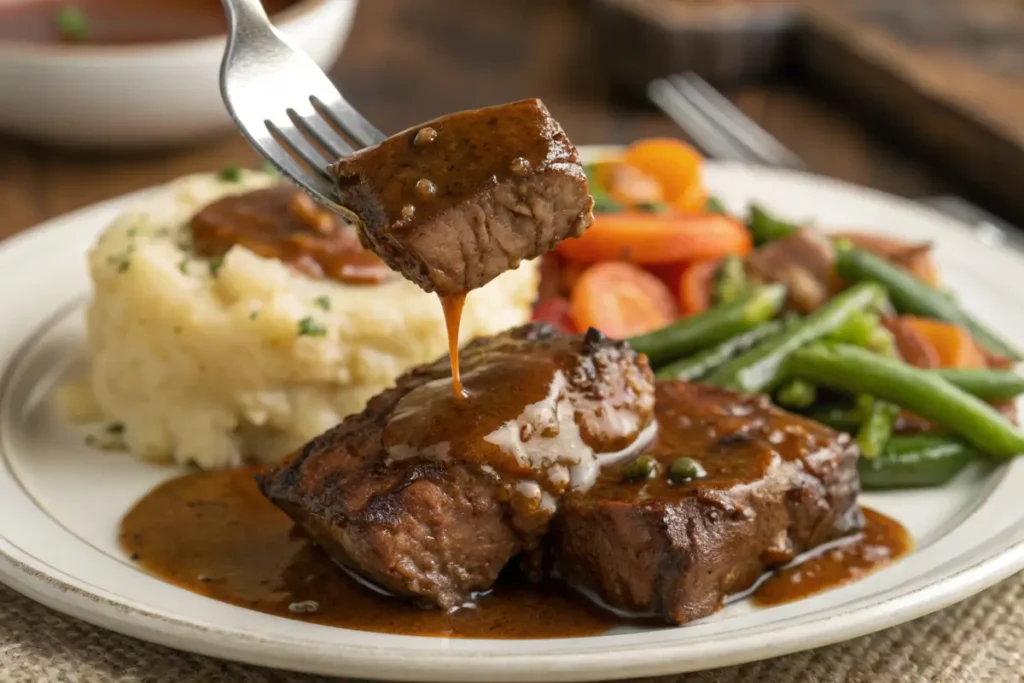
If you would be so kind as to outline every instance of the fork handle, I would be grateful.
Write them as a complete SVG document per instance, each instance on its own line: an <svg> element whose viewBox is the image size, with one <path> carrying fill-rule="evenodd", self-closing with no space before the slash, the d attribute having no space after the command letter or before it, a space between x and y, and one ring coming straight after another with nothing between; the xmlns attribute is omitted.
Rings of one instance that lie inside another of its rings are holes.
<svg viewBox="0 0 1024 683"><path fill-rule="evenodd" d="M275 33L269 18L260 0L222 0L229 24L228 38L229 42L233 42L241 36L255 36L260 34Z"/></svg>

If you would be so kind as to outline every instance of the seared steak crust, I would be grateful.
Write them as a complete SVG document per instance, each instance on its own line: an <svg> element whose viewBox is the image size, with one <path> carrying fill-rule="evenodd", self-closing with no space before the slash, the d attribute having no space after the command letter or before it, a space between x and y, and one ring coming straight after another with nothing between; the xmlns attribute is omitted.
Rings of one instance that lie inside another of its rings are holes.
<svg viewBox="0 0 1024 683"><path fill-rule="evenodd" d="M598 484L585 494L566 497L547 541L560 576L611 606L632 613L659 616L674 624L686 622L717 612L727 595L749 588L765 571L787 563L800 553L859 529L864 521L855 501L860 490L856 467L858 452L850 437L772 407L764 396L745 396L710 387L680 382L659 382L656 397L656 413L661 432L649 452L661 465L662 475L644 483L623 483L623 465L605 469ZM698 460L708 472L706 478L672 486L664 476L675 459L684 456Z"/></svg>
<svg viewBox="0 0 1024 683"><path fill-rule="evenodd" d="M598 334L566 335L536 323L468 344L461 354L464 376L471 395L465 415L432 395L451 396L448 357L400 376L395 387L371 399L363 413L351 416L266 473L259 481L262 492L300 524L337 562L392 593L449 608L467 601L475 592L489 589L503 566L520 551L536 549L556 508L556 499L570 489L573 476L586 474L591 454L553 453L544 444L581 444L569 438L579 434L588 447L601 454L628 445L653 417L653 380L645 359L623 342L611 341ZM412 438L422 438L416 448L397 448L394 424L402 420L404 402L424 395L454 418L428 422L422 430L416 422ZM503 441L491 435L519 434L515 459L502 449ZM474 405L475 377L490 391ZM492 373L508 366L515 371L503 380ZM504 428L522 413L533 417ZM432 428L442 433L436 439L424 434ZM493 396L510 399L495 405ZM562 458L577 455L581 463Z"/></svg>

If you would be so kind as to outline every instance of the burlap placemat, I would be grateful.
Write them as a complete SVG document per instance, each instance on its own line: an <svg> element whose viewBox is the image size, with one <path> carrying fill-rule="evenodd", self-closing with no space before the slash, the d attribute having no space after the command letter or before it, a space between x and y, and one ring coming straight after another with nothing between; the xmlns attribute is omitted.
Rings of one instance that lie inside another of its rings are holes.
<svg viewBox="0 0 1024 683"><path fill-rule="evenodd" d="M935 614L898 627L838 645L747 665L659 679L644 679L645 683L1016 683L1024 682L1024 572L975 597ZM262 669L183 653L113 634L52 612L0 585L0 683L274 683L323 683L341 680Z"/></svg>

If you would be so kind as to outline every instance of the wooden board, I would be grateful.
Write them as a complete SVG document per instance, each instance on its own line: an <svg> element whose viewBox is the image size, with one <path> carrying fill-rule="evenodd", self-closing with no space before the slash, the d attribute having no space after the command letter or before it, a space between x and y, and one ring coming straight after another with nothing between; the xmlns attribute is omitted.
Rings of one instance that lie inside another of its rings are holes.
<svg viewBox="0 0 1024 683"><path fill-rule="evenodd" d="M706 2L679 0L594 0L596 26L606 72L616 93L631 99L643 98L646 84L653 77L688 70L696 71L718 85L794 72L804 73L827 90L905 139L1000 206L1015 220L1024 223L1024 4L1021 0L781 0Z"/></svg>

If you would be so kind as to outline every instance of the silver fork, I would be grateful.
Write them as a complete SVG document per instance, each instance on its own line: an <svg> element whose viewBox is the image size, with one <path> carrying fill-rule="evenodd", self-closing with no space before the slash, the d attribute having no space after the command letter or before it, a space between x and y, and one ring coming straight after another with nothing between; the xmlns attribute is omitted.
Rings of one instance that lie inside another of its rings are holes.
<svg viewBox="0 0 1024 683"><path fill-rule="evenodd" d="M689 135L694 142L713 158L805 171L806 166L800 158L746 115L736 106L698 75L687 73L654 80L648 85L648 96L657 106ZM1007 223L962 198L950 196L924 198L919 201L973 226L973 234L981 242L994 246L1006 244L1024 251L1024 236Z"/></svg>
<svg viewBox="0 0 1024 683"><path fill-rule="evenodd" d="M259 0L222 0L228 19L228 38L220 73L220 88L225 105L243 135L266 160L319 201L347 214L334 198L334 186L326 170L327 164L356 150L379 142L386 137L349 104L311 58L291 45L272 25Z"/></svg>

